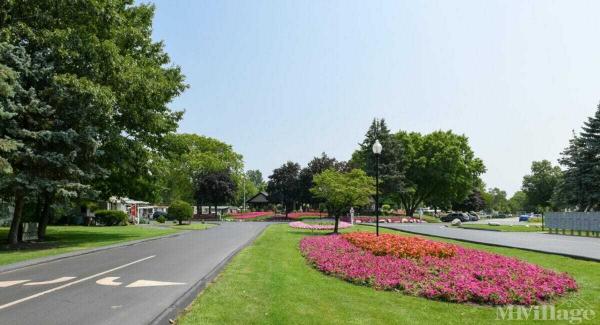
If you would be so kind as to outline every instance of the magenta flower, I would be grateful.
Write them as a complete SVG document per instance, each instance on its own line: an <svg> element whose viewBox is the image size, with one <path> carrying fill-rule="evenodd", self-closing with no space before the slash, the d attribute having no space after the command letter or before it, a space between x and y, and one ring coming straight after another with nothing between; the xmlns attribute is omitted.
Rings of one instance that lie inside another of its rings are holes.
<svg viewBox="0 0 600 325"><path fill-rule="evenodd" d="M296 221L294 222L290 222L289 225L290 227L299 229L318 230L334 230L334 224L308 224L300 221ZM340 221L338 224L338 229L342 229L351 227L353 225L352 224Z"/></svg>
<svg viewBox="0 0 600 325"><path fill-rule="evenodd" d="M558 273L517 259L473 249L469 249L456 245L456 252L453 256L441 258L436 256L422 256L418 258L401 258L390 255L377 256L369 251L355 246L341 236L327 236L305 237L300 242L301 251L308 261L321 271L357 284L372 286L377 289L388 290L399 290L411 295L452 302L498 305L513 304L530 305L546 302L555 298L577 290L577 285L574 279L565 273Z"/></svg>

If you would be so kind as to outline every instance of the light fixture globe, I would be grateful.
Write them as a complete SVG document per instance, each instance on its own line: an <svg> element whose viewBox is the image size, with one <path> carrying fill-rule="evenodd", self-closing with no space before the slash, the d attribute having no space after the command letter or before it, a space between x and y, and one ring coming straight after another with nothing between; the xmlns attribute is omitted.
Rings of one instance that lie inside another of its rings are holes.
<svg viewBox="0 0 600 325"><path fill-rule="evenodd" d="M381 154L382 150L382 146L378 139L376 140L372 147L373 153L377 155Z"/></svg>

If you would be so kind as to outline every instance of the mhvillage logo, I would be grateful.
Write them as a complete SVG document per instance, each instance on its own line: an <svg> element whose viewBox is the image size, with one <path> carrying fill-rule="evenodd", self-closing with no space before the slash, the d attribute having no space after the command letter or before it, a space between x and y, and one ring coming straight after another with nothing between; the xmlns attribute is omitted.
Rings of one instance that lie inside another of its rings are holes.
<svg viewBox="0 0 600 325"><path fill-rule="evenodd" d="M530 320L541 321L565 321L571 324L578 324L596 319L596 313L590 305L581 299L573 298L569 302L559 305L524 306L518 306L512 305L497 307L496 314L496 320L501 321L526 321Z"/></svg>

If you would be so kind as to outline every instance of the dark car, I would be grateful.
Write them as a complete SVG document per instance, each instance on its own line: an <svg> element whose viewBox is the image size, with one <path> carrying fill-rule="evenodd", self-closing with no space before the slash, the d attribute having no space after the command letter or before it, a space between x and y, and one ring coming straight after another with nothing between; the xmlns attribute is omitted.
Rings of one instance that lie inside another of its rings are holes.
<svg viewBox="0 0 600 325"><path fill-rule="evenodd" d="M463 213L451 213L447 215L442 217L441 220L443 222L450 222L454 220L454 219L458 219L462 222L465 222L470 221L470 217L467 214Z"/></svg>
<svg viewBox="0 0 600 325"><path fill-rule="evenodd" d="M161 216L164 216L167 220L168 218L168 214L166 212L162 211L155 211L152 216L152 220L153 218L154 220Z"/></svg>
<svg viewBox="0 0 600 325"><path fill-rule="evenodd" d="M471 212L469 213L470 221L479 221L480 219L480 218L477 213Z"/></svg>

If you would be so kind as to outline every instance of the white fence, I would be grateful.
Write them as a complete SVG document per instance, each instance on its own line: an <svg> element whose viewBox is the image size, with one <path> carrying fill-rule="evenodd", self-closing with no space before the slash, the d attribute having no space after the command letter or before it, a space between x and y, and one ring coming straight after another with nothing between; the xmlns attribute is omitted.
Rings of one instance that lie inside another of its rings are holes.
<svg viewBox="0 0 600 325"><path fill-rule="evenodd" d="M544 214L544 221L545 227L553 229L600 232L600 212L552 212Z"/></svg>

